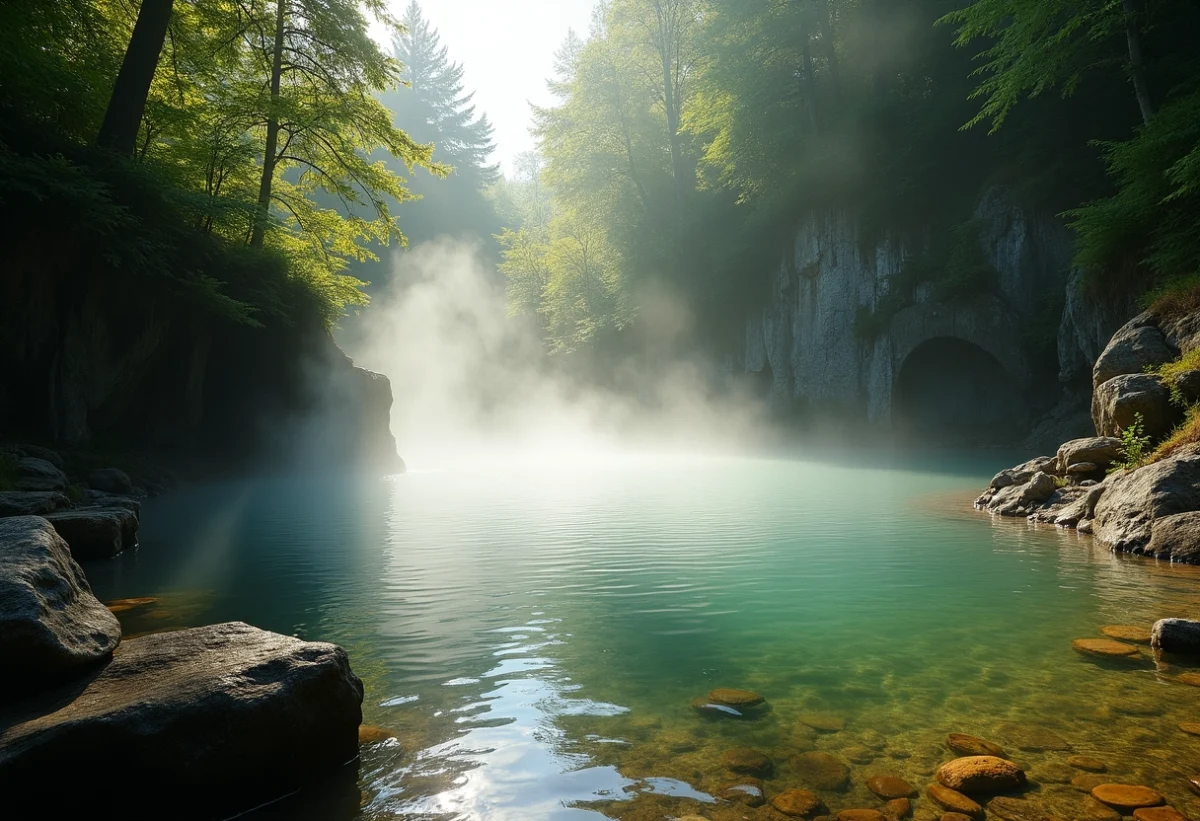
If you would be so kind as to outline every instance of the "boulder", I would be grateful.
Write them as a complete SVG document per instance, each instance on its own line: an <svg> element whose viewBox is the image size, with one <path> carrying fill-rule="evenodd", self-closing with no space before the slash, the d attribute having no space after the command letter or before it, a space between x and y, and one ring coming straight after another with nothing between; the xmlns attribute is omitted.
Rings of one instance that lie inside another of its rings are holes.
<svg viewBox="0 0 1200 821"><path fill-rule="evenodd" d="M1002 471L995 476L989 485L990 489L997 490L1009 486L1026 484L1038 473L1053 473L1057 468L1058 461L1057 457L1037 457L1022 464Z"/></svg>
<svg viewBox="0 0 1200 821"><path fill-rule="evenodd" d="M50 449L34 445L22 444L0 445L0 451L11 454L18 459L25 457L37 458L50 463L61 471L65 472L66 468L65 462L57 452Z"/></svg>
<svg viewBox="0 0 1200 821"><path fill-rule="evenodd" d="M973 818L982 818L984 814L983 808L971 798L953 789L935 783L928 786L925 794L935 803L950 812L958 813Z"/></svg>
<svg viewBox="0 0 1200 821"><path fill-rule="evenodd" d="M118 621L93 594L81 568L73 559L66 544L43 518L28 516L0 519L0 669L6 670L0 688L22 691L76 673L109 657L122 638Z"/></svg>
<svg viewBox="0 0 1200 821"><path fill-rule="evenodd" d="M1200 455L1195 448L1184 448L1177 456L1130 471L1110 476L1102 486L1106 488L1095 505L1093 532L1099 541L1114 552L1144 553L1151 540L1153 524L1156 520L1175 514L1200 510Z"/></svg>
<svg viewBox="0 0 1200 821"><path fill-rule="evenodd" d="M176 818L225 818L303 787L324 772L333 771L357 756L363 689L341 648L266 632L237 622L175 632L153 634L125 642L107 665L82 680L0 710L0 791L13 806L40 806L53 796L55 812L65 817L158 817L166 806ZM63 789L63 773L70 773L70 789ZM122 788L134 774L137 788Z"/></svg>
<svg viewBox="0 0 1200 821"><path fill-rule="evenodd" d="M1078 485L1067 485L1059 488L1029 516L1031 520L1047 523L1056 523L1062 512L1073 507L1088 494L1088 489Z"/></svg>
<svg viewBox="0 0 1200 821"><path fill-rule="evenodd" d="M1147 368L1153 368L1177 359L1178 351L1170 345L1155 319L1147 312L1135 318L1122 327L1113 335L1093 366L1092 383L1094 389L1117 376L1144 373Z"/></svg>
<svg viewBox="0 0 1200 821"><path fill-rule="evenodd" d="M18 490L27 491L62 491L66 488L67 482L65 474L51 463L42 459L31 457L25 457L18 460L16 469L17 477L16 485Z"/></svg>
<svg viewBox="0 0 1200 821"><path fill-rule="evenodd" d="M993 756L982 755L957 758L943 765L937 770L936 777L939 783L952 790L968 794L982 793L987 794L999 792L1023 786L1026 782L1025 772L1013 762Z"/></svg>
<svg viewBox="0 0 1200 821"><path fill-rule="evenodd" d="M1107 488L1106 484L1098 484L1085 488L1082 494L1072 502L1058 509L1052 522L1060 527L1075 528L1081 521L1094 519L1095 507Z"/></svg>
<svg viewBox="0 0 1200 821"><path fill-rule="evenodd" d="M1146 555L1175 562L1194 564L1200 563L1200 511L1193 511L1158 518L1152 522L1150 540L1145 551Z"/></svg>
<svg viewBox="0 0 1200 821"><path fill-rule="evenodd" d="M823 752L806 752L793 757L790 762L791 768L805 787L816 790L843 790L849 781L850 772L848 767L840 760L831 754Z"/></svg>
<svg viewBox="0 0 1200 821"><path fill-rule="evenodd" d="M1169 618L1157 621L1152 628L1151 639L1152 647L1170 653L1192 655L1200 655L1200 621L1177 618Z"/></svg>
<svg viewBox="0 0 1200 821"><path fill-rule="evenodd" d="M1007 757L1002 747L989 741L971 735L959 733L951 733L947 738L947 746L959 757L987 755L1003 758Z"/></svg>
<svg viewBox="0 0 1200 821"><path fill-rule="evenodd" d="M996 489L990 489L976 500L976 507L985 509L992 513L1008 516L1018 516L1027 515L1048 501L1055 493L1057 485L1053 476L1039 471L1023 484L1012 484Z"/></svg>
<svg viewBox="0 0 1200 821"><path fill-rule="evenodd" d="M70 506L70 500L63 494L56 491L28 492L16 491L0 492L0 517L40 515Z"/></svg>
<svg viewBox="0 0 1200 821"><path fill-rule="evenodd" d="M1094 393L1092 405L1093 419L1098 433L1104 436L1120 436L1121 432L1134 424L1138 415L1142 417L1144 433L1156 443L1167 437L1183 418L1183 411L1171 401L1170 391L1161 378L1152 374L1129 374L1115 377L1100 385Z"/></svg>
<svg viewBox="0 0 1200 821"><path fill-rule="evenodd" d="M93 489L107 493L116 494L128 494L132 486L129 476L121 470L114 468L106 468L91 471L87 478L88 485Z"/></svg>
<svg viewBox="0 0 1200 821"><path fill-rule="evenodd" d="M816 812L822 805L822 801L818 795L810 791L801 789L789 789L777 795L772 802L772 806L777 812L790 817L806 817Z"/></svg>
<svg viewBox="0 0 1200 821"><path fill-rule="evenodd" d="M89 489L85 493L86 507L115 508L124 508L140 516L141 501L131 496L109 494Z"/></svg>
<svg viewBox="0 0 1200 821"><path fill-rule="evenodd" d="M1064 443L1059 447L1056 459L1059 474L1071 473L1070 468L1077 465L1090 463L1100 470L1105 470L1120 457L1121 440L1114 437L1102 436L1074 440Z"/></svg>
<svg viewBox="0 0 1200 821"><path fill-rule="evenodd" d="M138 516L126 508L82 508L49 514L45 517L70 547L72 555L78 560L86 560L110 558L137 546Z"/></svg>
<svg viewBox="0 0 1200 821"><path fill-rule="evenodd" d="M739 774L761 777L769 777L773 771L774 767L773 761L768 755L756 750L745 748L737 748L726 751L722 758L722 762L726 769Z"/></svg>

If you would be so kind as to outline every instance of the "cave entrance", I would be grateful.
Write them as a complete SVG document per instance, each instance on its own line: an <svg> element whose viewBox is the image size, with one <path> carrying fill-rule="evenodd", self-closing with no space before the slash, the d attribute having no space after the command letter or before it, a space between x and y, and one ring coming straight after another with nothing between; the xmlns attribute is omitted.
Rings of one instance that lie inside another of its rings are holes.
<svg viewBox="0 0 1200 821"><path fill-rule="evenodd" d="M893 395L893 424L898 433L908 438L953 445L1011 445L1019 441L1027 426L1027 414L1018 382L995 357L977 345L951 336L928 340L917 346L901 365Z"/></svg>

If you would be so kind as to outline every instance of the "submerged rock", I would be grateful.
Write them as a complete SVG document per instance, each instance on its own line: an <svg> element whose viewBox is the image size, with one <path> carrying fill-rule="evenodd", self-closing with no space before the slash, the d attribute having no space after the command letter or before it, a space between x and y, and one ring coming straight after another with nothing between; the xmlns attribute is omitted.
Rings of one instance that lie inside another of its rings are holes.
<svg viewBox="0 0 1200 821"><path fill-rule="evenodd" d="M839 716L828 713L806 713L799 716L801 722L811 728L819 732L828 733L832 733L841 732L845 726L845 720Z"/></svg>
<svg viewBox="0 0 1200 821"><path fill-rule="evenodd" d="M912 804L909 798L905 797L888 800L885 805L883 812L886 818L890 821L897 821L908 818L912 815Z"/></svg>
<svg viewBox="0 0 1200 821"><path fill-rule="evenodd" d="M759 751L746 748L738 748L727 751L722 757L722 764L732 772L759 777L767 777L774 771L774 764L770 757Z"/></svg>
<svg viewBox="0 0 1200 821"><path fill-rule="evenodd" d="M1200 621L1175 618L1161 619L1153 625L1151 643L1154 648L1169 653L1188 655L1195 655L1200 654Z"/></svg>
<svg viewBox="0 0 1200 821"><path fill-rule="evenodd" d="M1056 821L1034 802L1022 799L1001 796L994 798L988 802L987 808L988 812L1005 821Z"/></svg>
<svg viewBox="0 0 1200 821"><path fill-rule="evenodd" d="M947 746L959 756L991 755L1002 758L1007 757L1002 747L993 743L977 737L960 733L952 733L947 738Z"/></svg>
<svg viewBox="0 0 1200 821"><path fill-rule="evenodd" d="M1117 640L1145 644L1151 644L1151 628L1133 625L1107 625L1101 628L1101 633L1105 636Z"/></svg>
<svg viewBox="0 0 1200 821"><path fill-rule="evenodd" d="M754 781L749 781L730 785L718 791L717 797L730 802L742 804L751 807L759 807L766 803L765 794L761 784Z"/></svg>
<svg viewBox="0 0 1200 821"><path fill-rule="evenodd" d="M1134 810L1133 817L1135 821L1189 821L1185 816L1173 808L1168 806L1163 807L1141 808Z"/></svg>
<svg viewBox="0 0 1200 821"><path fill-rule="evenodd" d="M332 644L304 642L236 622L127 640L106 666L79 681L0 710L0 793L16 805L37 806L53 794L56 812L85 812L89 817L150 817L185 800L188 817L224 817L303 787L315 777L356 758L363 686L350 669L345 652ZM119 789L132 775L137 775L137 789ZM63 790L63 772L70 772L71 789Z"/></svg>
<svg viewBox="0 0 1200 821"><path fill-rule="evenodd" d="M79 672L106 659L118 645L122 636L118 621L93 594L80 566L74 561L64 541L44 519L37 517L17 517L0 520L0 668L6 670L0 689L27 690Z"/></svg>
<svg viewBox="0 0 1200 821"><path fill-rule="evenodd" d="M1107 767L1105 763L1099 759L1090 756L1080 755L1068 757L1066 763L1073 768L1094 773L1103 773L1107 771Z"/></svg>
<svg viewBox="0 0 1200 821"><path fill-rule="evenodd" d="M1137 808L1152 807L1165 803L1162 795L1152 789L1142 786L1118 784L1101 784L1092 789L1091 793L1094 798L1113 808L1126 813L1130 813Z"/></svg>
<svg viewBox="0 0 1200 821"><path fill-rule="evenodd" d="M926 789L926 795L935 803L948 811L958 813L973 818L983 818L983 807L969 797L955 790L940 784L931 784Z"/></svg>
<svg viewBox="0 0 1200 821"><path fill-rule="evenodd" d="M1105 657L1129 657L1139 655L1137 648L1128 644L1110 639L1077 639L1072 641L1072 648L1083 654Z"/></svg>
<svg viewBox="0 0 1200 821"><path fill-rule="evenodd" d="M995 793L1022 786L1026 783L1025 773L1013 762L993 756L969 756L955 759L941 766L936 773L937 780L944 786L956 791L968 794L979 793Z"/></svg>
<svg viewBox="0 0 1200 821"><path fill-rule="evenodd" d="M909 783L900 778L893 776L881 775L870 778L867 782L868 789L877 796L885 800L907 798L915 795L916 791Z"/></svg>
<svg viewBox="0 0 1200 821"><path fill-rule="evenodd" d="M831 754L823 752L806 752L793 757L790 761L791 768L805 786L817 790L842 790L849 782L849 768L840 760Z"/></svg>
<svg viewBox="0 0 1200 821"><path fill-rule="evenodd" d="M849 809L840 811L836 817L837 821L887 821L886 817L878 810L870 809Z"/></svg>
<svg viewBox="0 0 1200 821"><path fill-rule="evenodd" d="M136 513L124 508L82 508L49 514L45 517L69 545L73 556L78 560L85 560L110 558L137 546L138 518Z"/></svg>
<svg viewBox="0 0 1200 821"><path fill-rule="evenodd" d="M772 807L777 811L789 817L806 817L816 812L822 805L822 801L816 793L802 789L791 789L778 794L772 802Z"/></svg>
<svg viewBox="0 0 1200 821"><path fill-rule="evenodd" d="M712 702L731 706L747 708L759 706L765 703L764 697L757 692L733 688L718 688L708 692L707 699Z"/></svg>
<svg viewBox="0 0 1200 821"><path fill-rule="evenodd" d="M1000 735L1010 741L1020 749L1029 752L1062 751L1068 751L1072 748L1068 742L1056 733L1046 728L1034 725L1016 724L1004 724L997 729Z"/></svg>

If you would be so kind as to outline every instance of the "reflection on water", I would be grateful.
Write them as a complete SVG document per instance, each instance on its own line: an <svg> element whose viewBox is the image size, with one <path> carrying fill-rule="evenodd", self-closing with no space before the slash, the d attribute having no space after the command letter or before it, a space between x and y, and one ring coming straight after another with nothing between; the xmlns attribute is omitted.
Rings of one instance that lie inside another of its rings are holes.
<svg viewBox="0 0 1200 821"><path fill-rule="evenodd" d="M129 634L230 619L345 646L366 686L365 720L398 736L363 748L357 801L323 804L319 791L274 812L280 818L498 819L743 817L746 810L711 798L740 779L722 766L722 754L737 746L763 751L776 763L767 796L805 783L787 762L801 751L828 751L851 768L849 787L821 794L830 809L883 806L864 786L872 774L895 774L922 788L944 759L947 732L974 733L1006 746L1035 779L1034 798L1065 818L1083 816L1068 757L1082 753L1104 760L1113 779L1150 784L1200 817L1184 781L1200 758L1200 742L1176 726L1195 718L1199 690L1171 680L1180 669L1147 658L1107 665L1076 655L1069 643L1109 624L1149 624L1157 617L1200 613L1199 571L1112 556L1083 537L974 514L969 498L1009 456L868 465L749 459L602 460L580 471L557 468L412 473L380 482L340 478L275 480L191 487L146 504L141 551L86 569L102 598L155 597L119 614ZM771 710L754 721L707 720L690 707L693 698L721 686L751 688L767 696ZM1028 739L1049 729L1072 749L1051 750ZM840 732L811 727L813 712L845 722Z"/></svg>

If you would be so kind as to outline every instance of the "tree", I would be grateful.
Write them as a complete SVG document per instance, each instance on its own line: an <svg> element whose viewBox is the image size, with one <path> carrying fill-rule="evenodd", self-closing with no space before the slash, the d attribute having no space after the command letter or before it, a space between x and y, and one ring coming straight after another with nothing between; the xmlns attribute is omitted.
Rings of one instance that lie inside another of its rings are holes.
<svg viewBox="0 0 1200 821"><path fill-rule="evenodd" d="M133 155L148 96L163 46L171 16L173 0L143 0L120 70L115 82L97 141L99 145L128 156Z"/></svg>

